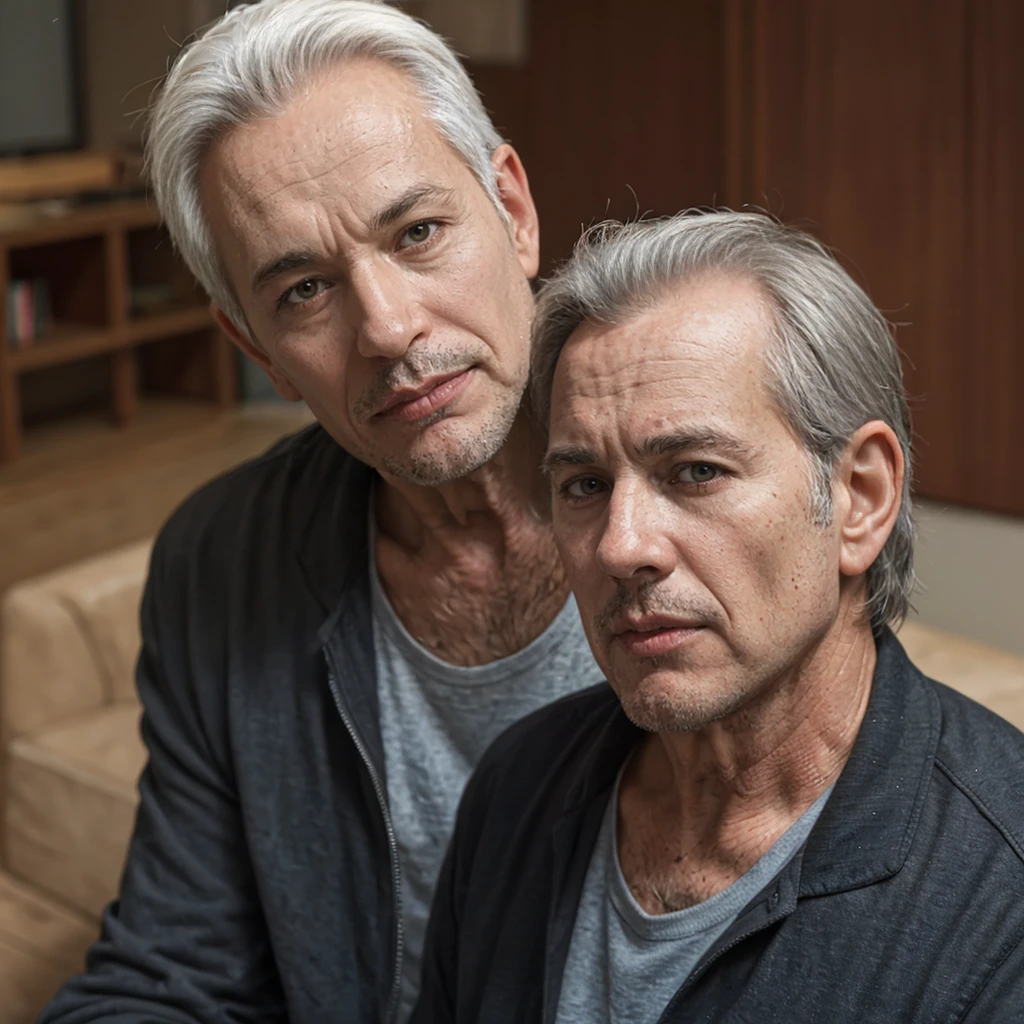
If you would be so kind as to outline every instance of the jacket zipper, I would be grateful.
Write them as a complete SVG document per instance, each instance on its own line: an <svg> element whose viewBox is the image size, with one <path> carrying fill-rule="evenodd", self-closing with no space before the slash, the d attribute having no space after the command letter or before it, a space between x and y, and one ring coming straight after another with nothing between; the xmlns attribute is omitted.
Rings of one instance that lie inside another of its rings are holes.
<svg viewBox="0 0 1024 1024"><path fill-rule="evenodd" d="M396 917L396 935L394 969L386 1019L389 1024L396 1019L399 1005L401 988L401 971L404 952L404 929L402 919L401 881L397 842L381 779L362 742L342 701L337 681L326 650L325 657L328 663L328 683L337 709L369 774L383 818L387 835Z"/></svg>
<svg viewBox="0 0 1024 1024"><path fill-rule="evenodd" d="M665 1007L658 1019L657 1024L665 1024L669 1011L673 1009L677 1000L682 998L693 986L699 978L703 976L712 965L737 946L761 931L774 925L784 918L788 916L788 912L771 918L735 937L696 968L684 981Z"/></svg>

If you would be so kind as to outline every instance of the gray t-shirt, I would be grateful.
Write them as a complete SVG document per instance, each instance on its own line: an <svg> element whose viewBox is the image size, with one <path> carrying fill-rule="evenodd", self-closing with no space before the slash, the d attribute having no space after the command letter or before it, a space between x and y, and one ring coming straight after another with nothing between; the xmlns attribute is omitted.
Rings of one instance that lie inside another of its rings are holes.
<svg viewBox="0 0 1024 1024"><path fill-rule="evenodd" d="M425 929L436 881L453 828L458 802L470 773L492 740L520 717L564 695L602 681L603 676L593 660L572 596L547 630L524 649L511 656L483 666L459 667L443 662L420 645L402 626L383 590L371 558L372 615L388 799L396 831L401 873L401 915L404 937L400 1023L408 1019L418 994Z"/></svg>
<svg viewBox="0 0 1024 1024"><path fill-rule="evenodd" d="M742 877L722 891L693 907L662 915L649 915L639 906L628 887L619 865L616 836L618 786L616 782L592 856L578 909L564 974L556 1019L557 1024L655 1024L702 956L735 920L741 911L782 869L803 845L832 791L826 791L812 805Z"/></svg>

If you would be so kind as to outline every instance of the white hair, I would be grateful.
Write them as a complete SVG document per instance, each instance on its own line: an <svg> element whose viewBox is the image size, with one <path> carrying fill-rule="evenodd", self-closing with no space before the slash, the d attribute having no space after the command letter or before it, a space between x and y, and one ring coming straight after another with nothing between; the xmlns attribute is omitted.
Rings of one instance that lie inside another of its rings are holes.
<svg viewBox="0 0 1024 1024"><path fill-rule="evenodd" d="M146 137L147 163L156 200L172 239L190 269L212 299L240 329L248 333L245 318L216 252L200 196L200 168L212 144L229 130L257 119L280 115L301 86L341 61L363 58L382 60L409 76L438 132L461 156L499 211L503 211L491 156L501 141L466 71L444 40L422 23L381 0L264 0L235 8L185 48L173 66L151 112Z"/></svg>
<svg viewBox="0 0 1024 1024"><path fill-rule="evenodd" d="M532 408L545 429L549 421L552 385L558 358L570 335L585 322L621 324L663 300L670 288L717 273L729 273L750 279L766 293L775 320L772 341L765 358L769 391L810 458L812 514L821 526L832 519L832 476L849 438L864 424L877 418L892 428L900 444L905 464L900 512L885 546L867 574L871 623L876 631L905 617L914 583L913 556L915 535L911 498L911 427L899 356L887 321L831 254L812 236L759 214L692 210L672 217L629 224L610 222L591 228L578 242L572 257L540 291L534 328Z"/></svg>

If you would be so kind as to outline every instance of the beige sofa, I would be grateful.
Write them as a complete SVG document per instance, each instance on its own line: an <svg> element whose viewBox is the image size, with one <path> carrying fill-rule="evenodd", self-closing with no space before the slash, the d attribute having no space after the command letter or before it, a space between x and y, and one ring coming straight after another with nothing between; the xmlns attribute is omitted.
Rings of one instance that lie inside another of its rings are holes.
<svg viewBox="0 0 1024 1024"><path fill-rule="evenodd" d="M6 789L2 825L3 866L9 873L88 915L97 916L116 890L136 801L135 785L145 757L138 733L139 709L133 685L134 665L139 648L138 609L151 543L145 541L15 586L6 595L0 621L0 720L6 755Z"/></svg>

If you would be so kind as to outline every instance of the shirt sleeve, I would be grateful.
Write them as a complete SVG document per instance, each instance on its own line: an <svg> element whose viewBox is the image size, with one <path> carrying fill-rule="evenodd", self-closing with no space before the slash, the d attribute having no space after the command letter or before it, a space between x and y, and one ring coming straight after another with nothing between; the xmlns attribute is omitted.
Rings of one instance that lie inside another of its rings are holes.
<svg viewBox="0 0 1024 1024"><path fill-rule="evenodd" d="M246 845L240 809L228 761L224 667L209 656L224 639L212 638L200 611L189 606L188 558L173 571L161 537L154 551L142 606L142 649L137 669L137 685L143 709L142 734L149 758L139 784L140 803L118 898L104 913L101 936L88 955L86 973L69 980L41 1015L40 1024L207 1022L285 1022L286 1012Z"/></svg>

